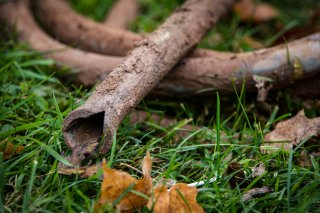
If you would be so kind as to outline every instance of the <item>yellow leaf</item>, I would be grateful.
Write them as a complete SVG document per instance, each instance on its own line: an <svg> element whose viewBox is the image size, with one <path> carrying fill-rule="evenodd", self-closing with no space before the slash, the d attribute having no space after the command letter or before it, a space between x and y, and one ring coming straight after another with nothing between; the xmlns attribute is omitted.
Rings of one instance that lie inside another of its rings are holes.
<svg viewBox="0 0 320 213"><path fill-rule="evenodd" d="M111 211L113 209L122 212L131 212L146 206L155 213L179 213L204 212L203 208L197 204L196 199L198 191L195 187L191 187L183 183L179 183L173 186L169 192L166 186L158 186L154 188L151 196L150 196L152 189L152 180L150 175L152 164L151 158L149 152L144 159L142 167L142 172L144 176L141 180L138 180L127 173L108 168L104 160L102 164L104 178L101 187L101 196L98 202L95 204L94 211L99 212ZM145 194L142 197L141 194Z"/></svg>
<svg viewBox="0 0 320 213"><path fill-rule="evenodd" d="M148 206L147 204L148 209L152 210L153 212L154 213L170 213L170 196L167 187L163 186L158 186L154 188L153 193L148 202Z"/></svg>
<svg viewBox="0 0 320 213"><path fill-rule="evenodd" d="M171 212L178 213L186 213L184 212L190 213L195 212L199 213L204 212L203 208L196 202L196 198L198 191L195 187L191 187L184 183L178 183L171 188L170 193L170 208Z"/></svg>
<svg viewBox="0 0 320 213"><path fill-rule="evenodd" d="M196 213L200 213L204 212L203 208L197 204L196 198L198 191L195 187L191 187L186 184L182 183L178 183L171 188L169 193L167 188L163 186L159 186L154 189L153 196L149 200L148 204L148 208L155 213Z"/></svg>
<svg viewBox="0 0 320 213"><path fill-rule="evenodd" d="M116 204L117 209L121 211L132 211L136 209L140 208L146 205L148 201L146 198L136 194L132 192L132 190L136 191L145 195L148 197L150 195L152 187L152 180L150 175L152 162L149 152L147 154L142 165L144 177L140 180L135 179L127 173L111 169L105 166L105 160L102 165L103 169L103 181L101 187L101 196L98 202L95 206L95 212L103 211L104 205L109 204ZM128 192L129 188L133 189Z"/></svg>

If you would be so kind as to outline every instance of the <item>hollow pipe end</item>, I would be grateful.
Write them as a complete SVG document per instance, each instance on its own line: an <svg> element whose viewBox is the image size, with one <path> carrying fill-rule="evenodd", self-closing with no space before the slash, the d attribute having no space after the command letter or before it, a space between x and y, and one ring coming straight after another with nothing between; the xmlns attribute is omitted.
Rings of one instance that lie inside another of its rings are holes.
<svg viewBox="0 0 320 213"><path fill-rule="evenodd" d="M106 153L110 149L111 145L111 141L112 135L111 131L104 127L104 111L100 112L93 112L89 110L85 109L77 109L70 113L64 121L63 124L63 133L66 144L71 148L72 154L68 158L69 162L77 166L81 164L85 160L99 156Z"/></svg>

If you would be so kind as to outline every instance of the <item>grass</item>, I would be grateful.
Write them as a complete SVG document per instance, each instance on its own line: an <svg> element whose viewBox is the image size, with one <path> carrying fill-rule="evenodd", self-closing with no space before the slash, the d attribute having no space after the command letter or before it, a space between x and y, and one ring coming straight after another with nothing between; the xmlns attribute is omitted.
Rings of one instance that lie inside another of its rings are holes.
<svg viewBox="0 0 320 213"><path fill-rule="evenodd" d="M125 163L140 169L140 163L147 150L151 151L154 161L152 177L171 179L182 182L190 183L204 180L205 184L201 187L197 200L208 212L319 212L320 196L319 157L315 157L311 168L299 167L296 160L304 147L288 151L281 150L271 154L260 154L259 147L265 134L271 129L273 124L299 111L305 102L291 98L289 91L281 91L275 94L275 98L270 99L274 111L268 112L261 110L252 97L242 91L229 97L215 94L210 98L199 100L183 100L167 101L159 99L145 100L139 104L139 109L174 116L180 121L168 127L161 127L151 119L136 125L131 125L127 117L117 131L115 149L104 156L114 168L127 171L135 177L140 174L120 164ZM98 198L101 181L99 174L86 179L81 179L76 176L64 176L57 173L58 162L67 163L62 155L69 153L62 136L62 121L66 115L88 97L90 90L60 81L59 76L67 71L56 68L53 61L47 60L37 53L30 50L27 44L14 41L14 35L0 41L0 140L2 144L10 142L16 147L25 146L23 151L6 160L0 151L0 212L92 212L94 203ZM224 19L204 40L200 46L223 50L244 51L254 49L242 40L244 36L250 36L265 44L271 45L278 30L275 25L290 29L292 21L296 23L295 28L303 27L311 10L318 4L316 0L296 1L300 6L298 11L291 6L291 1L277 1L272 1L280 11L280 16L276 21L257 26L250 23L242 23L235 14ZM142 0L142 14L132 25L132 29L138 32L149 32L155 29L181 1L165 0L158 1ZM110 1L92 0L72 1L73 6L79 11L96 20L102 20L104 13L108 10ZM241 201L242 195L251 188L269 186L274 191L246 202ZM187 122L202 127L181 138L177 137L182 125ZM267 166L264 174L255 178L251 176L251 168L262 162ZM309 108L306 114L314 116L319 115L319 109ZM230 163L238 163L242 166L232 171L227 169ZM214 177L218 179L212 183L207 180ZM242 173L242 179L233 184Z"/></svg>

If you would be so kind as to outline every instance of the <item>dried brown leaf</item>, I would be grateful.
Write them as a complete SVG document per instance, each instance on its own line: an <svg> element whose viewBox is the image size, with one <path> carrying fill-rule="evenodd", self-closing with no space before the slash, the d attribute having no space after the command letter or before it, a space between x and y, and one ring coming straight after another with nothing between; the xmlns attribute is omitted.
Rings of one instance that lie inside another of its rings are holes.
<svg viewBox="0 0 320 213"><path fill-rule="evenodd" d="M297 160L298 161L298 165L301 167L311 167L312 165L311 159L307 152L303 150L303 152L302 150Z"/></svg>
<svg viewBox="0 0 320 213"><path fill-rule="evenodd" d="M259 23L269 21L277 17L278 16L278 12L275 8L268 4L264 3L256 3L252 0L242 0L234 5L234 10L240 17L243 21L246 21L251 20L257 23Z"/></svg>
<svg viewBox="0 0 320 213"><path fill-rule="evenodd" d="M247 182L246 184L245 180L246 179L243 167L240 163L236 162L233 162L229 164L226 172L228 174L226 175L231 175L230 181L229 182L231 186L231 188L235 188L241 184L242 184L242 188L243 187L247 186Z"/></svg>
<svg viewBox="0 0 320 213"><path fill-rule="evenodd" d="M252 170L253 170L252 173L252 177L254 178L262 175L266 172L266 168L264 163L259 163L259 164L255 166Z"/></svg>
<svg viewBox="0 0 320 213"><path fill-rule="evenodd" d="M167 187L163 186L156 186L152 195L149 200L147 207L155 213L190 213L195 212L199 213L204 212L203 208L197 203L196 198L198 191L195 187L191 187L184 183L177 183L168 191Z"/></svg>
<svg viewBox="0 0 320 213"><path fill-rule="evenodd" d="M152 212L157 213L170 213L170 195L168 190L167 187L162 185L163 186L158 186L154 188L152 195L149 200L147 205L148 209L152 210Z"/></svg>
<svg viewBox="0 0 320 213"><path fill-rule="evenodd" d="M25 147L23 146L19 146L12 144L14 143L8 142L5 140L1 142L0 143L0 152L3 152L3 156L4 160L6 160L17 154L18 154L23 150L24 150Z"/></svg>
<svg viewBox="0 0 320 213"><path fill-rule="evenodd" d="M104 176L101 188L101 196L99 200L95 205L94 210L96 212L104 212L105 206L109 211L111 205L115 204L118 211L123 212L131 212L140 208L146 206L154 212L168 213L172 212L176 213L183 212L204 212L203 208L197 204L196 199L198 191L195 187L191 187L183 183L179 183L173 186L169 192L166 186L162 185L158 186L153 189L153 193L151 193L152 189L152 180L150 175L152 163L151 158L149 152L144 159L142 167L143 179L138 180L127 173L108 168L103 160L103 170ZM140 196L128 190L128 188L145 195L150 198L147 200L144 196ZM120 201L117 199L121 198Z"/></svg>
<svg viewBox="0 0 320 213"><path fill-rule="evenodd" d="M303 109L294 117L284 121L278 123L273 131L267 134L264 139L265 143L260 146L261 151L264 153L271 152L277 149L281 149L289 150L291 147L299 145L300 142L308 137L317 136L320 134L320 117L311 119L308 119L305 115ZM274 149L269 149L270 146Z"/></svg>
<svg viewBox="0 0 320 213"><path fill-rule="evenodd" d="M152 180L150 174L152 161L149 153L148 152L144 160L142 168L144 176L141 180L138 180L127 173L108 168L103 162L103 181L101 187L101 196L98 202L95 206L95 212L99 212L103 209L104 205L110 203L114 203L118 198L124 194L129 187L134 187L131 189L138 192L149 196L152 188ZM128 192L116 205L117 209L121 211L132 211L139 208L143 207L147 204L148 200L141 196L131 192Z"/></svg>
<svg viewBox="0 0 320 213"><path fill-rule="evenodd" d="M199 213L204 212L203 208L196 202L196 198L198 191L195 187L191 187L186 184L182 183L178 183L171 188L170 193L170 212L179 213L186 213L184 212L190 213L195 212Z"/></svg>
<svg viewBox="0 0 320 213"><path fill-rule="evenodd" d="M152 160L149 152L148 151L144 159L142 166L142 172L144 176L150 176L152 165Z"/></svg>
<svg viewBox="0 0 320 213"><path fill-rule="evenodd" d="M267 193L273 192L273 189L267 186L265 186L261 188L254 188L249 190L245 193L243 195L241 199L243 202L248 201L254 198L263 196L264 195Z"/></svg>

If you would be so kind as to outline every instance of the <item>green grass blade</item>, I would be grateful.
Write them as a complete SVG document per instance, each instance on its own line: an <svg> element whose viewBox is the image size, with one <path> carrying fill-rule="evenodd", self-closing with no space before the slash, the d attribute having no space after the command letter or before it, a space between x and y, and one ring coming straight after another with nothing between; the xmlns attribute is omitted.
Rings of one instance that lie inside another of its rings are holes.
<svg viewBox="0 0 320 213"><path fill-rule="evenodd" d="M3 159L4 155L3 154L5 153L1 152L0 153L0 211L1 213L4 212L4 188L5 182L4 173L5 175L4 168Z"/></svg>
<svg viewBox="0 0 320 213"><path fill-rule="evenodd" d="M27 67L38 65L48 66L52 66L54 63L54 61L49 59L35 59L37 60L32 60L21 63L20 62L20 67L24 68Z"/></svg>
<svg viewBox="0 0 320 213"><path fill-rule="evenodd" d="M63 120L63 116L60 109L55 96L54 91L52 94L55 108L59 119L61 123Z"/></svg>
<svg viewBox="0 0 320 213"><path fill-rule="evenodd" d="M32 190L34 183L38 162L36 159L33 161L33 165L29 182L26 190L24 195L23 202L23 212L30 212L30 208L29 210L30 205L30 201L32 194Z"/></svg>
<svg viewBox="0 0 320 213"><path fill-rule="evenodd" d="M293 152L294 154L292 147L290 147L288 163L287 180L287 207L289 212L290 212L290 208L291 194L291 176L293 164Z"/></svg>
<svg viewBox="0 0 320 213"><path fill-rule="evenodd" d="M38 144L40 146L53 157L57 160L66 165L67 166L73 166L73 165L58 153L53 149L49 146L35 139L30 139L32 140Z"/></svg>
<svg viewBox="0 0 320 213"><path fill-rule="evenodd" d="M108 167L111 167L114 161L114 160L116 149L117 142L116 135L117 134L116 131L114 131L113 136L112 144L111 153L109 160L109 162L107 164Z"/></svg>
<svg viewBox="0 0 320 213"><path fill-rule="evenodd" d="M39 121L32 123L26 124L19 126L14 129L11 129L7 131L3 132L0 133L0 136L4 136L19 132L24 130L28 130L36 128L40 128L40 126L45 125L54 120L53 119L53 118L49 119Z"/></svg>

